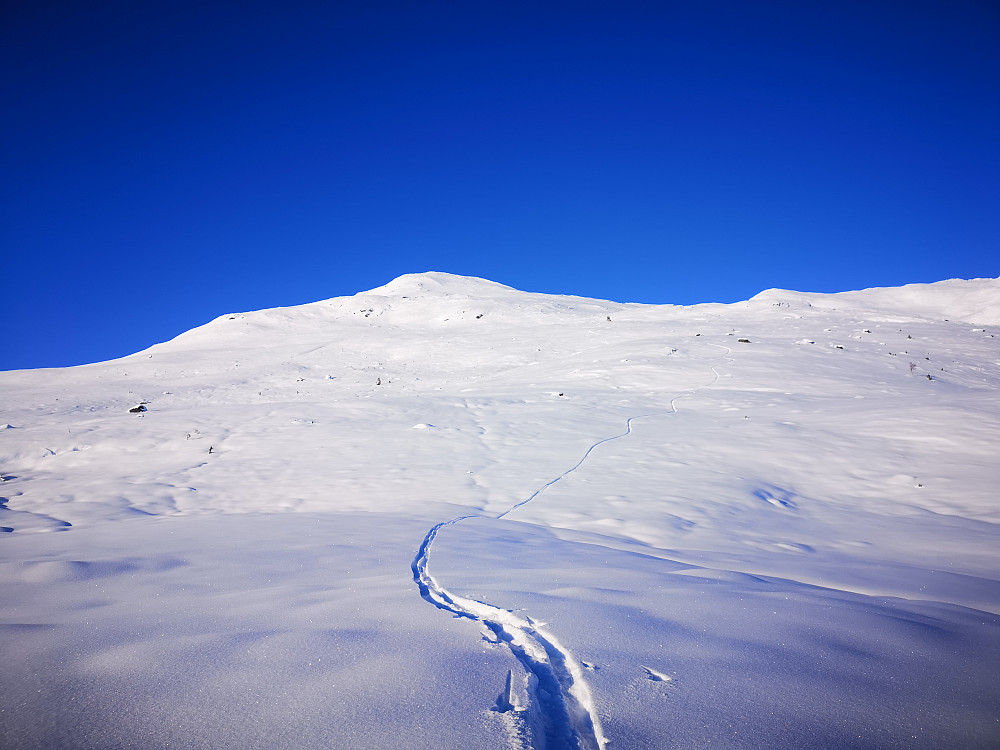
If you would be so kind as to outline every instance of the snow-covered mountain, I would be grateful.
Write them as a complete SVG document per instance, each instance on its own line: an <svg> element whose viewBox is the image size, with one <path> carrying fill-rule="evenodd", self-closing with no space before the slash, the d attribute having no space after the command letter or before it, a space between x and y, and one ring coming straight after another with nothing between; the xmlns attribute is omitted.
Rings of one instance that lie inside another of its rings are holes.
<svg viewBox="0 0 1000 750"><path fill-rule="evenodd" d="M230 314L130 357L71 369L0 372L0 459L3 670L0 694L0 744L4 747L357 747L361 748L994 747L1000 739L1000 460L1000 279L949 282L825 295L771 289L736 305L656 306L527 293L481 279L425 273L406 275L370 292L289 308Z"/></svg>

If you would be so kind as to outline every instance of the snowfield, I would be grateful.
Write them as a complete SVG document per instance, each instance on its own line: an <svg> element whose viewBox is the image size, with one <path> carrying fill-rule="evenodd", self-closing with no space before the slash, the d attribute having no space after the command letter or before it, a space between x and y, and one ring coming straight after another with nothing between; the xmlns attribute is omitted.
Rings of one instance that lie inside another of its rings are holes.
<svg viewBox="0 0 1000 750"><path fill-rule="evenodd" d="M77 368L0 372L0 664L0 745L4 748L518 748L522 750L669 748L1000 748L1000 337L1000 279L963 280L826 295L770 290L735 305L654 306L528 293L480 279L426 272L408 275L372 291L296 307L230 314L127 358Z"/></svg>

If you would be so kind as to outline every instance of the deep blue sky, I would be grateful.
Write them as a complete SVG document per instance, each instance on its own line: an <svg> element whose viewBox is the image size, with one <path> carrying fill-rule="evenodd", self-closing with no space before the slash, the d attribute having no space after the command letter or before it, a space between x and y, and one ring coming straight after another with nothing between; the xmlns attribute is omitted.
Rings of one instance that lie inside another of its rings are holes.
<svg viewBox="0 0 1000 750"><path fill-rule="evenodd" d="M735 302L770 287L829 291L1000 274L1000 11L995 0L926 2L766 2L417 2L178 2L6 0L0 7L0 244L2 258L0 369L71 365L124 356L228 312L309 302L370 289L406 272L437 270L486 277L521 289L656 303Z"/></svg>

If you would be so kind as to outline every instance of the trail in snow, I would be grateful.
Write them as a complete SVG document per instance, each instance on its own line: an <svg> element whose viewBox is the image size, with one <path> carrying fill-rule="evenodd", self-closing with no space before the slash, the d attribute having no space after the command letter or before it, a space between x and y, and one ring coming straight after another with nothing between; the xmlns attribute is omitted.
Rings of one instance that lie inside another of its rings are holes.
<svg viewBox="0 0 1000 750"><path fill-rule="evenodd" d="M628 418L625 432L599 441L591 446L577 464L541 487L527 499L517 503L496 517L499 521L518 508L528 504L547 489L579 469L595 449L604 444L625 437L631 433L633 420L646 417L675 412L672 399L671 404L671 411L635 416Z"/></svg>
<svg viewBox="0 0 1000 750"><path fill-rule="evenodd" d="M529 675L529 705L523 708L516 707L511 700L511 675L508 674L506 687L498 699L497 710L503 713L518 712L525 716L515 718L508 726L519 734L518 742L529 747L535 746L549 750L604 750L608 744L589 687L584 678L582 666L568 649L561 645L554 635L544 630L542 624L489 604L452 594L428 572L430 549L440 529L478 516L466 515L436 524L424 537L411 566L414 582L418 585L422 598L442 610L478 622L490 632L498 643L504 643ZM546 490L579 469L599 446L631 435L633 420L676 413L676 400L715 385L721 376L713 365L713 381L671 399L669 410L628 417L625 432L594 442L575 465L496 517L497 521L534 500ZM731 353L731 348L710 344L727 350L727 358Z"/></svg>
<svg viewBox="0 0 1000 750"><path fill-rule="evenodd" d="M427 570L429 548L440 529L471 517L465 516L437 524L427 534L412 565L413 575L423 598L440 609L481 623L499 643L505 644L529 675L529 704L520 712L511 700L509 683L498 703L498 710L505 712L516 711L525 715L516 722L522 744L554 750L603 750L607 745L588 686L582 676L583 669L570 652L538 623L509 611L478 601L455 595L439 584Z"/></svg>

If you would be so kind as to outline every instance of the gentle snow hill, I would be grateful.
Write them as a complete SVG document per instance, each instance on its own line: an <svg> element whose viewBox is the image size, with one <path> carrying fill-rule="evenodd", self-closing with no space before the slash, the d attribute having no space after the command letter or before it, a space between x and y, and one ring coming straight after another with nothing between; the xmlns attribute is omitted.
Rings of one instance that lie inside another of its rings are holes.
<svg viewBox="0 0 1000 750"><path fill-rule="evenodd" d="M485 280L434 272L405 275L375 290L293 307L229 314L129 357L76 368L0 372L0 747L18 748L201 747L487 748L612 750L616 748L994 748L1000 745L1000 354L1000 279L957 280L826 295L773 289L732 305L646 305L523 292Z"/></svg>
<svg viewBox="0 0 1000 750"><path fill-rule="evenodd" d="M363 326L391 326L428 328L437 333L464 325L475 325L479 331L537 320L537 316L548 316L553 323L576 321L583 317L599 319L626 309L654 307L641 305L627 305L579 297L524 293L491 281L436 272L402 276L381 287L355 295L292 307L223 315L211 322L146 351L151 353L174 351L180 348L210 348L222 345L239 347L257 345L256 337L271 331L286 336L329 335L331 324L351 323ZM226 325L232 321L239 321L239 326Z"/></svg>
<svg viewBox="0 0 1000 750"><path fill-rule="evenodd" d="M752 298L751 302L781 303L799 306L813 306L827 310L848 309L869 311L875 320L891 313L890 321L902 316L904 320L916 317L992 325L1000 325L1000 278L967 280L954 279L930 284L911 284L900 287L876 288L832 294L821 294L772 289L764 291Z"/></svg>

